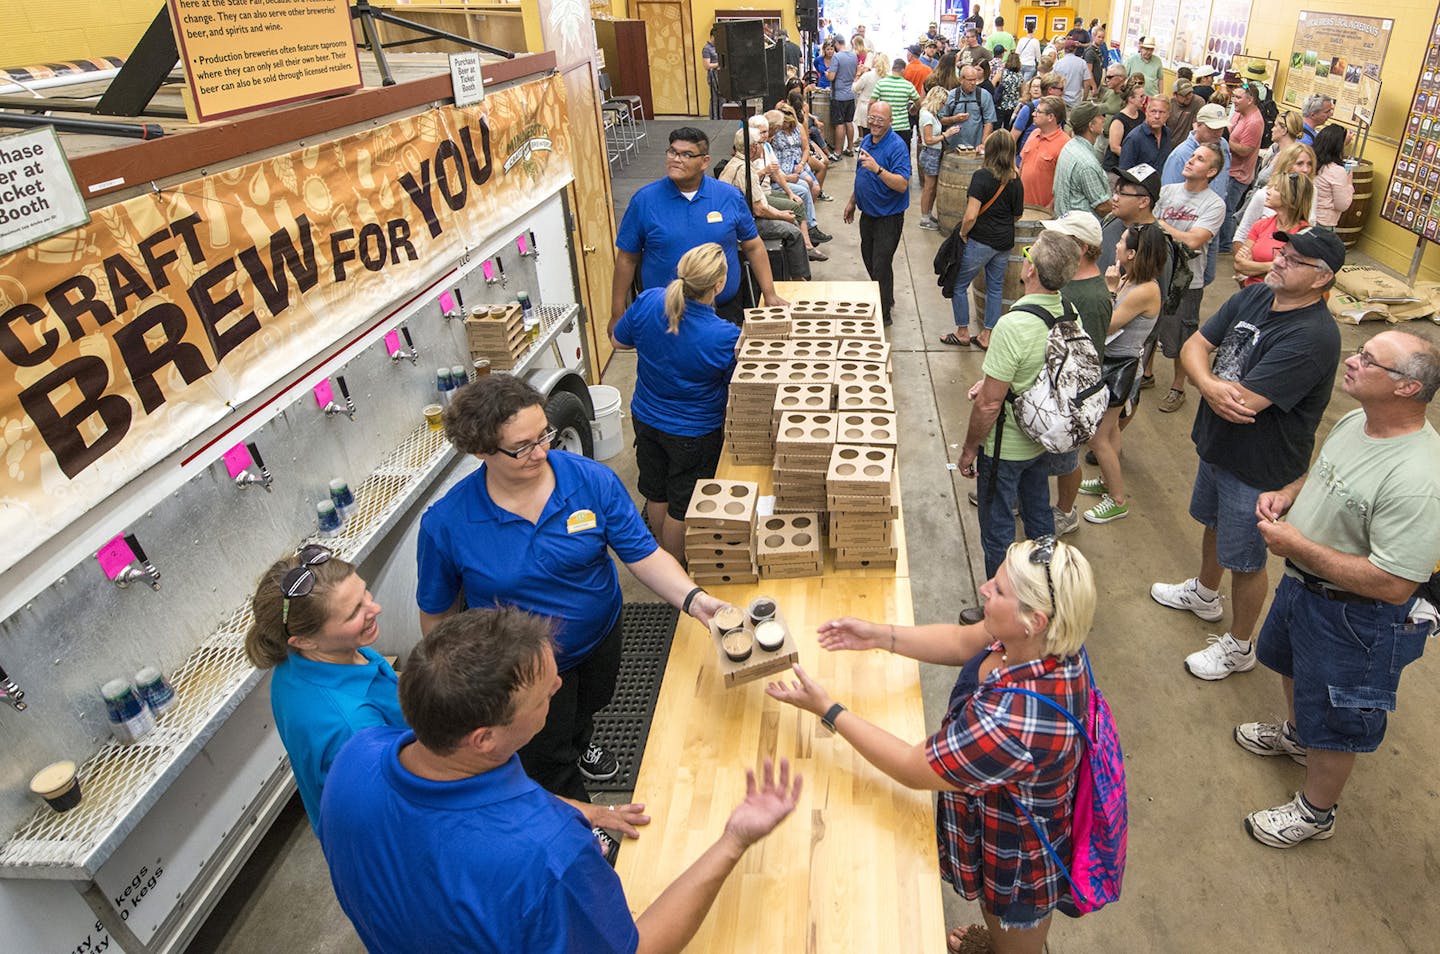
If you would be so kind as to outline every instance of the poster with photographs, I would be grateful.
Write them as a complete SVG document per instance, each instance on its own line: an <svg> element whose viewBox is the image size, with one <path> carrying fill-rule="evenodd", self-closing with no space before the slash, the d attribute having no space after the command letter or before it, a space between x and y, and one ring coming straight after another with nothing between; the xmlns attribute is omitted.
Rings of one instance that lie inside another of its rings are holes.
<svg viewBox="0 0 1440 954"><path fill-rule="evenodd" d="M1170 62L1171 67L1188 66L1193 68L1205 62L1211 7L1210 0L1180 0L1179 11L1175 26L1175 35Z"/></svg>
<svg viewBox="0 0 1440 954"><path fill-rule="evenodd" d="M1440 13L1429 34L1425 58L1405 126L1404 134L1381 209L1382 218L1433 241L1440 240L1440 161L1436 158L1440 145ZM1369 74L1362 69L1362 79Z"/></svg>
<svg viewBox="0 0 1440 954"><path fill-rule="evenodd" d="M1210 20L1204 62L1216 68L1223 75L1226 70L1231 68L1231 59L1245 48L1246 27L1249 19L1251 5L1250 0L1214 0Z"/></svg>
<svg viewBox="0 0 1440 954"><path fill-rule="evenodd" d="M1125 40L1122 51L1122 58L1127 58L1138 51L1138 43L1140 38L1148 34L1153 0L1132 0L1129 7L1129 14L1126 24Z"/></svg>
<svg viewBox="0 0 1440 954"><path fill-rule="evenodd" d="M1360 82L1363 75L1378 80L1394 24L1391 19L1352 16L1345 14L1301 11L1287 71L1282 103L1298 109L1311 94L1325 94L1337 102L1333 120L1349 125L1356 125L1355 109L1362 95Z"/></svg>
<svg viewBox="0 0 1440 954"><path fill-rule="evenodd" d="M1147 34L1154 38L1156 45L1156 53L1167 65L1173 66L1173 47L1179 4L1179 0L1154 0Z"/></svg>

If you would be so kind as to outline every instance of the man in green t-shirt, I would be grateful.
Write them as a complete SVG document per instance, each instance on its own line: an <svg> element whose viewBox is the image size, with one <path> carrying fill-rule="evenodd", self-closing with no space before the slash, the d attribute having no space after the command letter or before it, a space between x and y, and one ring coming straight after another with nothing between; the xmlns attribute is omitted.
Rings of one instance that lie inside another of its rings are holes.
<svg viewBox="0 0 1440 954"><path fill-rule="evenodd" d="M1281 675L1291 717L1283 723L1248 723L1235 727L1234 740L1249 751L1263 756L1288 756L1306 766L1304 786L1289 803L1248 815L1246 830L1264 844L1282 848L1333 836L1337 803L1360 752L1374 751L1384 736L1388 711L1394 710L1401 670L1421 655L1432 624L1409 619L1417 585L1428 580L1440 562L1440 434L1426 421L1426 408L1440 386L1440 349L1421 336L1388 330L1374 336L1347 359L1341 388L1361 405L1337 421L1309 472L1282 489L1260 495L1255 511L1270 553L1285 558L1286 569L1257 642L1258 660Z"/></svg>
<svg viewBox="0 0 1440 954"><path fill-rule="evenodd" d="M958 467L964 476L977 478L979 518L987 577L993 577L1015 537L1013 511L1017 504L1028 537L1034 539L1056 531L1049 493L1049 475L1073 471L1075 453L1050 455L1021 429L1013 412L1007 409L1000 427L999 450L996 454L995 425L1010 392L1020 395L1033 386L1043 367L1049 329L1046 322L1023 308L1036 305L1055 317L1064 313L1059 291L1074 277L1081 255L1077 242L1048 230L1023 252L1021 275L1025 293L996 324L982 367L984 378L969 390L973 405Z"/></svg>
<svg viewBox="0 0 1440 954"><path fill-rule="evenodd" d="M1013 35L1005 30L1005 19L998 15L994 21L994 32L985 38L985 46L992 50L997 45L1003 46L1007 54L1016 50L1016 41Z"/></svg>
<svg viewBox="0 0 1440 954"><path fill-rule="evenodd" d="M1141 36L1137 52L1126 59L1125 66L1128 75L1144 75L1146 94L1153 96L1163 92L1163 78L1164 62L1155 52L1156 46L1154 38Z"/></svg>

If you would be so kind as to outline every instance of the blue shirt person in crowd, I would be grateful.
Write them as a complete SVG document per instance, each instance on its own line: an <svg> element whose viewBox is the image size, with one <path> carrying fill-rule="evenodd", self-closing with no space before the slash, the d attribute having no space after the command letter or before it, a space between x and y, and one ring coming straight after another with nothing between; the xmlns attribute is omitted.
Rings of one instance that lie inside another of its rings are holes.
<svg viewBox="0 0 1440 954"><path fill-rule="evenodd" d="M625 310L638 269L641 289L663 288L676 277L676 266L684 253L698 245L713 241L725 251L728 282L717 298L716 311L738 325L744 308L740 288L739 252L744 252L767 306L789 304L775 293L768 256L744 197L734 189L705 174L711 157L708 136L695 127L680 127L670 132L666 160L667 176L641 188L630 201L617 234L615 267L612 285L612 311L607 331L611 332Z"/></svg>
<svg viewBox="0 0 1440 954"><path fill-rule="evenodd" d="M892 110L889 103L876 100L871 102L867 116L868 133L859 144L857 166L852 195L843 212L843 221L850 225L859 209L861 253L868 274L880 287L884 325L891 325L894 300L893 258L903 229L904 212L908 208L911 162L908 143L892 131Z"/></svg>
<svg viewBox="0 0 1440 954"><path fill-rule="evenodd" d="M993 98L989 92L980 86L980 70L973 66L966 66L961 69L959 85L951 92L940 114L941 124L945 131L946 145L951 147L966 146L972 148L978 148L994 129L997 119Z"/></svg>

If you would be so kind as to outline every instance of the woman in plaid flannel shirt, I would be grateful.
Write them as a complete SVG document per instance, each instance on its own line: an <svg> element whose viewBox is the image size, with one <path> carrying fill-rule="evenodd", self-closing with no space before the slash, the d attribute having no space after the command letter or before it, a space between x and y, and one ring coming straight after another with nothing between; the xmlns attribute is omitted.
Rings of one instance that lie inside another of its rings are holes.
<svg viewBox="0 0 1440 954"><path fill-rule="evenodd" d="M926 662L963 667L952 692L948 712L936 734L919 743L908 743L841 707L797 664L794 682L774 681L766 689L771 696L821 716L866 759L900 783L915 789L938 790L937 830L942 878L967 899L980 899L986 929L975 926L950 932L951 950L1042 952L1054 908L1071 911L1069 885L1014 802L1022 799L1062 858L1068 856L1075 776L1084 742L1069 721L1049 706L1021 693L990 691L1003 686L1021 687L1055 699L1083 721L1087 712L1085 669L1078 655L1094 617L1095 593L1092 569L1077 549L1049 538L1012 544L998 573L980 589L985 601L983 622L968 626L941 624L911 627L843 618L819 627L819 644L829 651L883 649Z"/></svg>

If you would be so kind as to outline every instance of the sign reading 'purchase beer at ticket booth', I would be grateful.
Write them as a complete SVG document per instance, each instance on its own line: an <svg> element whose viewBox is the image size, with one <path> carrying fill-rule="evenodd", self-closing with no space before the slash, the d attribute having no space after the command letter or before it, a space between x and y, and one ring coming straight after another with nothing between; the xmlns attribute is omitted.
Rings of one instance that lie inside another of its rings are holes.
<svg viewBox="0 0 1440 954"><path fill-rule="evenodd" d="M347 0L167 0L187 82L186 109L191 121L206 121L286 103L350 91L362 85Z"/></svg>

